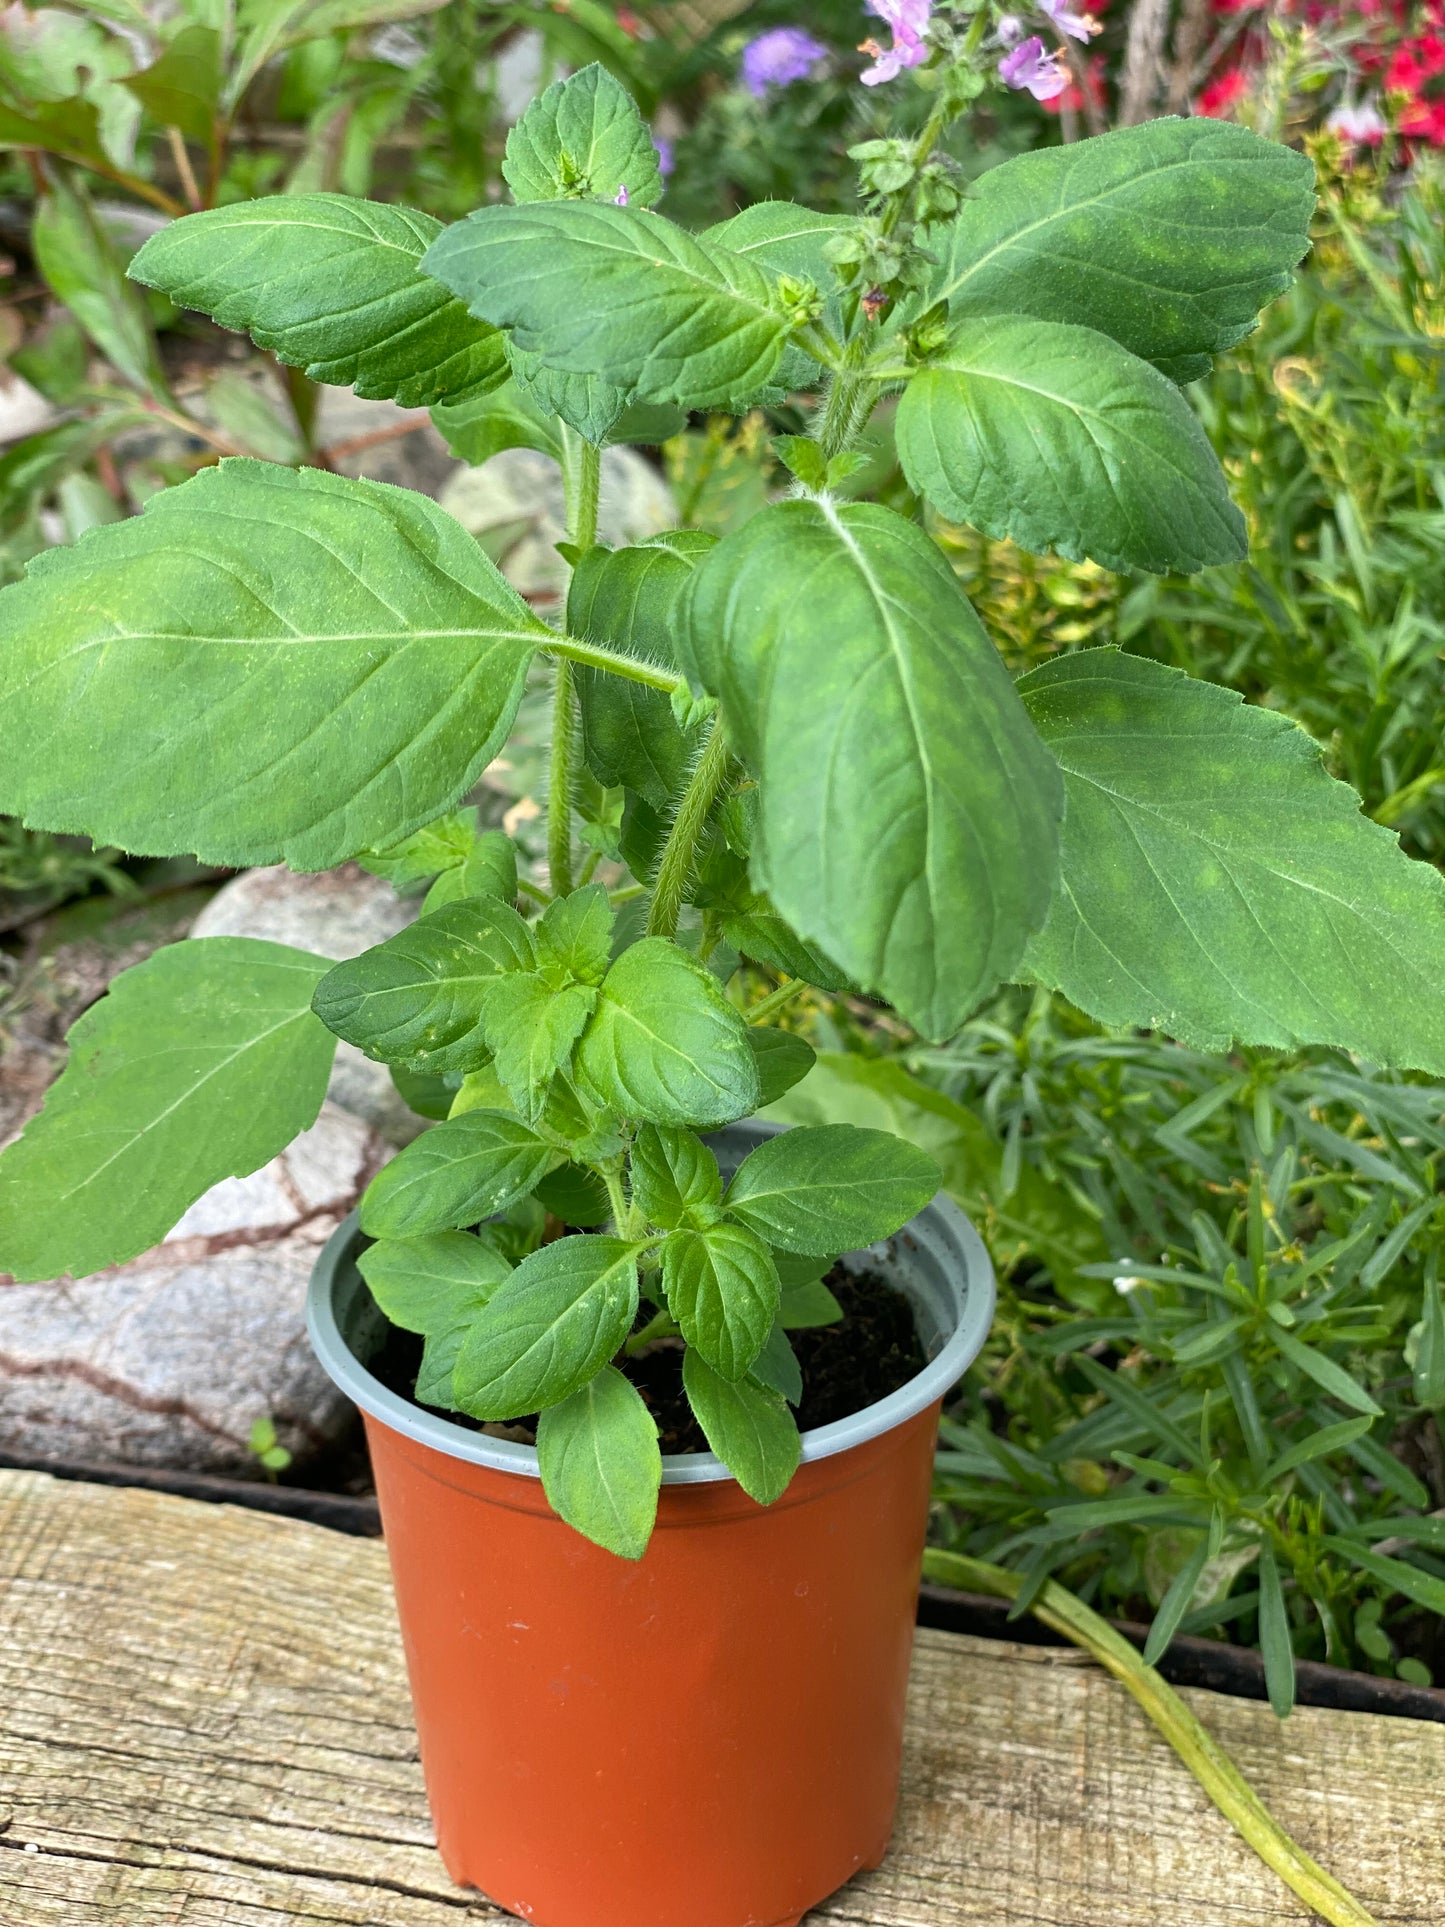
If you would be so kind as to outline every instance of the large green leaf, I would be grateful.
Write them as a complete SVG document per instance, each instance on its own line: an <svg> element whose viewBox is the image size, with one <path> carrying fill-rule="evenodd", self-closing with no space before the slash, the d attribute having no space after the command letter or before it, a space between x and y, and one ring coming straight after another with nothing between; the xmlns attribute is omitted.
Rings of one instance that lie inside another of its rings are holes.
<svg viewBox="0 0 1445 1927"><path fill-rule="evenodd" d="M619 1370L607 1365L568 1399L541 1412L537 1429L537 1451L544 1490L553 1509L576 1531L622 1558L639 1559L645 1551L654 1525L662 1471L657 1426L642 1397Z"/></svg>
<svg viewBox="0 0 1445 1927"><path fill-rule="evenodd" d="M1285 1048L1324 1042L1358 1051L1378 1063L1445 1072L1445 882L1431 866L1406 859L1393 834L1362 817L1354 792L1325 775L1317 747L1288 717L1243 703L1234 692L1116 650L1096 650L1061 658L1022 679L1020 692L1064 771L1068 794L1058 897L1025 959L1030 972L1106 1023L1157 1028L1201 1048L1224 1049L1233 1039Z"/></svg>
<svg viewBox="0 0 1445 1927"><path fill-rule="evenodd" d="M319 382L353 387L362 398L395 400L407 408L458 400L499 385L509 375L501 336L469 315L464 304L418 268L421 257L443 226L428 214L334 194L281 195L212 209L181 218L149 239L131 262L131 277L163 291L181 306L206 312L224 327L249 332L256 343Z"/></svg>
<svg viewBox="0 0 1445 1927"><path fill-rule="evenodd" d="M448 808L475 781L507 735L533 654L549 634L462 529L424 496L382 484L234 459L154 497L143 514L38 557L23 580L0 593L0 808L33 824L152 855L195 853L208 863L321 869L402 837Z"/></svg>
<svg viewBox="0 0 1445 1927"><path fill-rule="evenodd" d="M1045 916L1055 873L1062 784L996 652L937 547L908 520L883 507L797 499L764 510L700 563L684 600L681 665L722 699L729 736L761 776L761 825L752 858L753 877L785 919L859 984L885 997L928 1037L946 1037L992 987L1015 969L1027 938Z"/></svg>
<svg viewBox="0 0 1445 1927"><path fill-rule="evenodd" d="M956 222L927 236L942 265L927 299L947 298L952 316L1019 314L1095 328L1181 382L1203 375L1211 358L1252 330L1258 310L1288 286L1292 271L1306 251L1314 201L1312 164L1302 155L1229 122L1200 119L1163 119L1064 146L1044 148L1013 158L975 180Z"/></svg>
<svg viewBox="0 0 1445 1927"><path fill-rule="evenodd" d="M597 1007L582 1036L576 1059L580 1082L598 1104L627 1118L677 1126L713 1127L749 1114L760 1099L758 1073L743 1021L724 995L712 973L673 943L657 937L643 939L623 951L604 979Z"/></svg>
<svg viewBox="0 0 1445 1927"><path fill-rule="evenodd" d="M767 1242L741 1224L719 1222L704 1229L680 1228L672 1231L661 1245L662 1281L668 1304L685 1337L723 1378L736 1381L750 1369L768 1338L779 1310L781 1289L777 1268Z"/></svg>
<svg viewBox="0 0 1445 1927"><path fill-rule="evenodd" d="M218 937L171 945L116 979L107 995L71 1027L69 1064L20 1139L0 1157L0 1268L23 1280L85 1274L132 1258L164 1237L193 1202L222 1179L254 1172L315 1121L327 1084L335 1043L310 1010L311 995L327 961L288 947L245 938Z"/></svg>
<svg viewBox="0 0 1445 1927"><path fill-rule="evenodd" d="M507 1260L475 1234L452 1230L409 1239L383 1239L363 1250L356 1261L376 1303L394 1326L427 1336L442 1335L466 1327L512 1272Z"/></svg>
<svg viewBox="0 0 1445 1927"><path fill-rule="evenodd" d="M531 970L535 954L531 931L511 906L487 897L448 904L379 945L334 967L317 987L312 1007L329 1029L373 1058L431 1074L474 1070L487 1060L485 1024L487 995L504 973Z"/></svg>
<svg viewBox="0 0 1445 1927"><path fill-rule="evenodd" d="M361 1201L361 1230L378 1239L407 1239L479 1223L528 1193L561 1157L517 1116L501 1111L477 1108L433 1127L400 1151L373 1179Z"/></svg>
<svg viewBox="0 0 1445 1927"><path fill-rule="evenodd" d="M932 1157L887 1132L841 1124L798 1128L767 1139L746 1156L728 1188L724 1202L729 1214L784 1251L827 1256L865 1247L896 1232L928 1204L939 1188L940 1172Z"/></svg>
<svg viewBox="0 0 1445 1927"><path fill-rule="evenodd" d="M581 557L569 587L567 622L568 632L653 662L674 666L672 634L676 601L699 559L713 544L713 538L699 531L677 531L637 546L612 551L596 546ZM665 810L672 804L696 746L696 730L684 731L676 721L668 697L657 689L601 671L580 667L574 671L582 720L583 749L589 766L603 785L622 785L643 795L656 809Z"/></svg>
<svg viewBox="0 0 1445 1927"><path fill-rule="evenodd" d="M662 185L657 150L635 102L619 81L598 63L554 83L529 105L507 136L502 172L517 203L588 197L613 202L624 188L631 205L650 206L660 194Z"/></svg>
<svg viewBox="0 0 1445 1927"><path fill-rule="evenodd" d="M688 407L724 406L764 385L777 366L790 327L769 278L750 260L698 239L649 211L583 201L485 207L444 232L425 256L425 269L470 304L473 315L512 331L513 344L559 372L596 376L646 400Z"/></svg>
<svg viewBox="0 0 1445 1927"><path fill-rule="evenodd" d="M826 245L839 235L858 227L857 217L814 211L788 201L761 201L704 231L703 239L750 260L774 273L812 281L825 292L833 280Z"/></svg>
<svg viewBox="0 0 1445 1927"><path fill-rule="evenodd" d="M561 1238L526 1257L478 1316L457 1362L454 1384L459 1407L481 1420L506 1420L558 1404L580 1390L615 1354L633 1323L638 1301L637 1246L615 1237L594 1234Z"/></svg>
<svg viewBox="0 0 1445 1927"><path fill-rule="evenodd" d="M958 325L940 356L911 380L897 412L898 455L910 483L949 517L1035 552L1051 548L1074 560L1091 559L1111 568L1190 573L1206 565L1239 560L1248 552L1244 520L1228 495L1223 470L1191 406L1165 376L1093 329L1007 316L968 320Z"/></svg>
<svg viewBox="0 0 1445 1927"><path fill-rule="evenodd" d="M684 1355L683 1373L686 1395L712 1450L748 1494L759 1504L770 1505L787 1489L801 1457L801 1443L795 1422L782 1395L747 1378L733 1382L712 1369L697 1350L689 1348Z"/></svg>

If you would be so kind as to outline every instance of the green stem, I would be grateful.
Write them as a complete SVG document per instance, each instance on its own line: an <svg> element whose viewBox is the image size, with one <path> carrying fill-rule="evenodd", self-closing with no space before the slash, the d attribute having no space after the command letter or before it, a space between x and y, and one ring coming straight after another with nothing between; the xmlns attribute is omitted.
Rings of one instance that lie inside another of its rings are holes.
<svg viewBox="0 0 1445 1927"><path fill-rule="evenodd" d="M540 645L543 651L555 657L605 671L662 691L670 696L676 691L687 687L686 678L676 672L573 637L547 637Z"/></svg>
<svg viewBox="0 0 1445 1927"><path fill-rule="evenodd" d="M649 936L674 937L697 844L713 805L727 777L730 753L722 728L715 722L678 807L661 857L646 929Z"/></svg>
<svg viewBox="0 0 1445 1927"><path fill-rule="evenodd" d="M748 1024L757 1024L765 1022L809 987L804 978L793 978L781 985L743 1013Z"/></svg>
<svg viewBox="0 0 1445 1927"><path fill-rule="evenodd" d="M1030 1609L1036 1618L1087 1651L1125 1687L1168 1741L1224 1817L1258 1855L1315 1913L1334 1927L1378 1927L1378 1922L1345 1888L1311 1858L1276 1821L1231 1760L1168 1684L1108 1623L1060 1585L1049 1580ZM925 1576L946 1584L1011 1599L1022 1589L1022 1576L986 1562L940 1550L928 1550L924 1560Z"/></svg>
<svg viewBox="0 0 1445 1927"><path fill-rule="evenodd" d="M660 1338L675 1336L680 1332L680 1327L668 1311L660 1309L653 1318L623 1344L623 1352L626 1357L634 1357L649 1344Z"/></svg>
<svg viewBox="0 0 1445 1927"><path fill-rule="evenodd" d="M572 808L576 769L577 719L572 662L563 655L555 664L549 784L547 844L550 887L557 896L567 895L573 887L572 844ZM559 424L568 539L576 550L584 552L595 544L600 486L600 451L565 424Z"/></svg>
<svg viewBox="0 0 1445 1927"><path fill-rule="evenodd" d="M628 1236L628 1225L631 1213L622 1183L620 1162L596 1166L606 1185L613 1215L614 1230L619 1237Z"/></svg>

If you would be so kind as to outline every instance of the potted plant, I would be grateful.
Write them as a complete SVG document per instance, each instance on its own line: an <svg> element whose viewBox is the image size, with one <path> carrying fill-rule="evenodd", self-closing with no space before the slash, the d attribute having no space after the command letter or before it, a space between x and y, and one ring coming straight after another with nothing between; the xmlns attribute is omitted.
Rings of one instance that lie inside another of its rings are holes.
<svg viewBox="0 0 1445 1927"><path fill-rule="evenodd" d="M1186 572L1244 555L1246 531L1182 385L1244 333L1305 252L1313 189L1305 160L1232 125L1165 120L1007 161L964 192L935 145L978 86L984 14L964 33L933 23L935 104L921 135L860 148L865 214L853 219L770 202L694 236L655 213L657 155L631 99L597 67L547 89L509 137L512 200L447 228L403 209L308 193L199 212L155 235L131 272L325 380L426 407L464 454L527 442L557 455L568 488L570 593L554 627L525 604L460 527L419 495L323 472L228 460L35 564L0 600L1 809L132 851L315 870L355 857L426 896L416 925L348 964L225 937L173 946L126 974L72 1032L70 1065L0 1168L0 1263L22 1279L92 1271L152 1245L210 1184L261 1165L316 1117L337 1036L384 1061L434 1126L384 1168L318 1267L311 1322L324 1361L366 1411L441 1847L453 1874L550 1927L741 1927L794 1921L887 1843L937 1405L979 1345L992 1297L986 1258L919 1151L882 1132L748 1122L809 1067L807 1044L768 1021L805 984L879 997L927 1038L946 1038L1001 980L1045 982L1108 1023L1158 1026L1195 1043L1331 1041L1390 1064L1444 1065L1445 886L1368 820L1292 722L1140 657L1093 649L1012 680L926 528L929 512L1113 567ZM595 544L601 445L660 438L692 410L740 411L817 391L809 432L777 440L797 486L720 542L686 531L611 553ZM518 873L513 843L457 806L507 738L526 679L546 668L554 690L546 887ZM901 1290L920 1349L883 1393L800 1434L797 1344L827 1340L870 1360ZM850 500L860 432L892 396L904 506ZM776 969L781 987L747 1012L725 989L740 955ZM904 21L890 74L925 59Z"/></svg>

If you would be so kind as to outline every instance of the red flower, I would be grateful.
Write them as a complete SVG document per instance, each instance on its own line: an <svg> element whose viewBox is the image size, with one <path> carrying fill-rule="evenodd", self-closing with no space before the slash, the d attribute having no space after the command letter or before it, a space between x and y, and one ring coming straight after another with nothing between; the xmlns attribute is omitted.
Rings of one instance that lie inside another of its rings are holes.
<svg viewBox="0 0 1445 1927"><path fill-rule="evenodd" d="M1235 68L1213 80L1202 90L1196 102L1196 111L1203 116L1215 118L1228 118L1231 108L1249 91L1249 80L1242 69Z"/></svg>
<svg viewBox="0 0 1445 1927"><path fill-rule="evenodd" d="M1390 62L1386 75L1386 85L1393 90L1414 94L1422 83L1445 72L1445 39L1433 32L1427 32L1414 40L1405 42L1399 46Z"/></svg>

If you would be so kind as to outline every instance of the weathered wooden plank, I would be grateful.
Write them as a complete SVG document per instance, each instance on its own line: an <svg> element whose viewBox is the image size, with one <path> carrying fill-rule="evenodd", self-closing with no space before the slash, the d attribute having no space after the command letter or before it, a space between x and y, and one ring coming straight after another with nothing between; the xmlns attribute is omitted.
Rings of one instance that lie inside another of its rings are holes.
<svg viewBox="0 0 1445 1927"><path fill-rule="evenodd" d="M0 1473L0 1927L446 1927L505 1919L481 1898L450 1886L432 1848L382 1547L289 1521L142 1492L63 1484L33 1473ZM924 1631L917 1648L902 1812L892 1855L815 1914L812 1927L1267 1927L1309 1915L1225 1826L1125 1694L1079 1656ZM1186 1694L1290 1828L1393 1927L1438 1927L1445 1918L1445 1727L1303 1708L1283 1728L1258 1704Z"/></svg>

